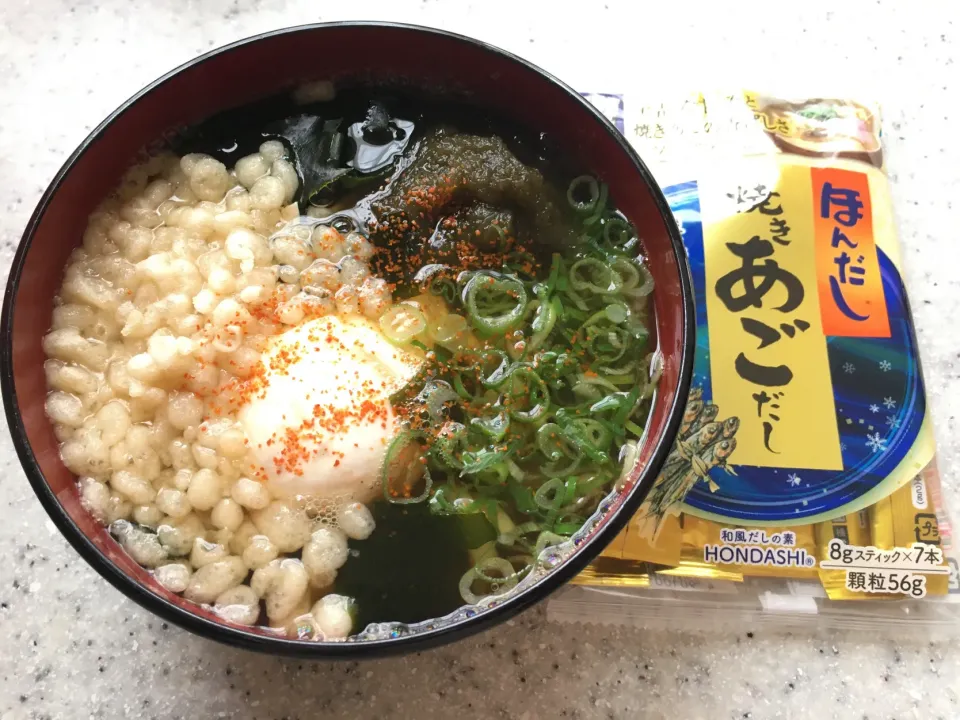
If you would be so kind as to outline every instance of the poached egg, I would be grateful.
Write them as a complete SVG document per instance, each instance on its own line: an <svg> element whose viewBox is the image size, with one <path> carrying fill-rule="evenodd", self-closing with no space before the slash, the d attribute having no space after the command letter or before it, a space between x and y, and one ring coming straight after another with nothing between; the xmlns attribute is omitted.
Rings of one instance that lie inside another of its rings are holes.
<svg viewBox="0 0 960 720"><path fill-rule="evenodd" d="M368 503L380 493L380 473L388 445L398 430L398 420L388 398L412 379L421 366L422 358L396 346L384 337L375 323L358 316L340 317L330 316L310 320L272 339L263 352L260 389L249 398L239 412L252 455L272 493L278 497L307 497Z"/></svg>

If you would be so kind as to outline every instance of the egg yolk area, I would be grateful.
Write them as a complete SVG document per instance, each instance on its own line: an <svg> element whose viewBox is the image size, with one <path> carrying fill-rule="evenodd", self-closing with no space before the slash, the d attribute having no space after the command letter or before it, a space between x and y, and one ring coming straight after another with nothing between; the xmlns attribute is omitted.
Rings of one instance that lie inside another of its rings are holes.
<svg viewBox="0 0 960 720"><path fill-rule="evenodd" d="M397 420L388 397L412 380L423 359L390 343L374 324L362 317L329 317L310 320L272 339L264 351L260 371L248 383L246 399L238 414L261 480L265 480L276 497L340 498L367 503L379 494L379 476L388 444L397 432Z"/></svg>

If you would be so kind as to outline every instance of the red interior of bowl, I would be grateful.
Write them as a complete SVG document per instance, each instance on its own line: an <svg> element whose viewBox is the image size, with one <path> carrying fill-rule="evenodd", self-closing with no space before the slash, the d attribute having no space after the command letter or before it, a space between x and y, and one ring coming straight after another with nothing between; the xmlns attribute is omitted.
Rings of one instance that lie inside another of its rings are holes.
<svg viewBox="0 0 960 720"><path fill-rule="evenodd" d="M243 43L191 64L143 94L95 134L59 182L37 222L22 267L12 319L12 368L17 402L30 447L47 482L70 518L120 570L171 602L203 615L198 607L165 590L123 552L104 529L80 506L74 477L59 460L58 445L42 406L46 391L41 340L51 324L52 299L62 282L62 271L71 250L80 244L89 213L116 184L124 170L163 145L161 139L218 111L273 94L280 90L277 66L294 70L282 77L283 86L314 79L401 79L415 86L465 91L473 102L552 137L554 142L609 184L614 202L640 230L656 285L654 297L659 343L665 364L639 467L641 472L665 431L680 384L685 322L681 274L664 217L643 175L609 130L577 98L530 67L492 49L451 36L411 28L355 25L304 28Z"/></svg>

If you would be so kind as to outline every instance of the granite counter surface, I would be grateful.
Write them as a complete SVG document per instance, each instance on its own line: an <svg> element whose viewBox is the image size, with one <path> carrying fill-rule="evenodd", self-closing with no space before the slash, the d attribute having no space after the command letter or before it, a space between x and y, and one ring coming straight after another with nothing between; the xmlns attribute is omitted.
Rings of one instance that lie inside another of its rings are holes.
<svg viewBox="0 0 960 720"><path fill-rule="evenodd" d="M814 2L777 9L763 3L674 3L655 12L646 2L580 2L575 12L558 13L550 0L462 2L371 0L358 5L272 0L153 0L5 0L0 9L0 269L4 277L20 234L41 192L68 154L106 114L147 82L195 55L244 36L288 25L335 19L391 19L438 26L476 36L527 57L576 86L603 92L668 81L692 89L714 81L821 86L878 95L886 109L885 137L918 332L949 502L960 509L960 446L955 439L960 403L960 354L957 222L960 190L960 151L955 142L960 46L957 3ZM57 533L30 490L4 431L0 440L0 719L39 718L240 718L266 720L321 718L727 718L960 718L960 650L922 639L909 644L851 632L830 637L752 632L701 635L548 623L540 607L478 637L411 657L358 663L295 662L225 648L165 624L123 597L87 567Z"/></svg>

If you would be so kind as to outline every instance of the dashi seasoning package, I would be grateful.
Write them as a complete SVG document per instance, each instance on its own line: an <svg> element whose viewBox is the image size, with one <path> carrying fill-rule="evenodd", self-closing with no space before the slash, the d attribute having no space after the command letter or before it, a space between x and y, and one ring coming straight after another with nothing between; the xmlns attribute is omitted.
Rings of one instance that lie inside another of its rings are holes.
<svg viewBox="0 0 960 720"><path fill-rule="evenodd" d="M697 339L694 377L678 439L653 489L625 531L576 582L588 585L648 587L655 575L742 581L766 577L818 582L827 599L917 598L948 594L952 566L949 522L941 502L931 421L901 265L902 258L883 161L879 107L838 98L783 98L750 92L679 95L654 103L619 95L585 95L608 113L653 168L673 210L685 242L696 293Z"/></svg>

